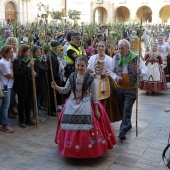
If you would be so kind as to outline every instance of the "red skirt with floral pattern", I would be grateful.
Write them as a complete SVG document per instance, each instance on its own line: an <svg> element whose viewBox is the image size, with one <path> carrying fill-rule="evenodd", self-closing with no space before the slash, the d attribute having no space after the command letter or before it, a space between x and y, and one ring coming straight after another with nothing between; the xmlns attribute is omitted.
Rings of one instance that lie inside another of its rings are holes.
<svg viewBox="0 0 170 170"><path fill-rule="evenodd" d="M61 112L59 119L55 138L55 143L58 144L58 149L62 156L72 158L93 158L98 157L106 153L108 149L112 149L114 147L112 146L116 144L116 139L111 125L105 109L99 101L98 105L99 111L101 115L100 119L97 119L94 114L94 105L91 101L92 111L92 118L93 128L90 130L65 130L61 129L61 125L62 117L64 112L65 106L64 107L62 111ZM66 101L65 105L68 103Z"/></svg>

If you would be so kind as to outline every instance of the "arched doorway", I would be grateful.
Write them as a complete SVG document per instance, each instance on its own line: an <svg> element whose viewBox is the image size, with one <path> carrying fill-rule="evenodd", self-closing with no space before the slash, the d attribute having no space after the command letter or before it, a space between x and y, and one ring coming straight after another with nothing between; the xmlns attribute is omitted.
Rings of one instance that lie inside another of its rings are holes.
<svg viewBox="0 0 170 170"><path fill-rule="evenodd" d="M106 23L107 21L107 12L105 8L103 7L97 7L94 11L94 22L98 23L96 24Z"/></svg>
<svg viewBox="0 0 170 170"><path fill-rule="evenodd" d="M14 2L11 1L7 3L5 7L5 19L7 23L13 23L17 21L17 13L16 4L15 6Z"/></svg>
<svg viewBox="0 0 170 170"><path fill-rule="evenodd" d="M124 6L121 6L117 8L115 17L115 21L116 23L120 22L124 22L129 21L130 13L130 12L128 8Z"/></svg>
<svg viewBox="0 0 170 170"><path fill-rule="evenodd" d="M137 10L136 17L136 21L139 22L140 22L140 21L142 17L142 21L145 22L152 22L152 11L150 7L146 6L142 6Z"/></svg>
<svg viewBox="0 0 170 170"><path fill-rule="evenodd" d="M170 23L170 12L169 14L170 9L170 5L167 5L163 7L160 9L159 15L162 23L168 22L169 25Z"/></svg>

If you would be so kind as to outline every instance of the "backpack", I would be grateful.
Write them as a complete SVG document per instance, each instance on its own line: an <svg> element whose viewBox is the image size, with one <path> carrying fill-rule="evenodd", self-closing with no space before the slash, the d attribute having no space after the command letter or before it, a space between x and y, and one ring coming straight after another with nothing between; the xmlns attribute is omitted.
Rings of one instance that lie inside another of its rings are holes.
<svg viewBox="0 0 170 170"><path fill-rule="evenodd" d="M163 151L162 156L163 161L164 163L168 168L169 170L170 168L170 146L169 142L170 138L170 132L169 135L168 144Z"/></svg>

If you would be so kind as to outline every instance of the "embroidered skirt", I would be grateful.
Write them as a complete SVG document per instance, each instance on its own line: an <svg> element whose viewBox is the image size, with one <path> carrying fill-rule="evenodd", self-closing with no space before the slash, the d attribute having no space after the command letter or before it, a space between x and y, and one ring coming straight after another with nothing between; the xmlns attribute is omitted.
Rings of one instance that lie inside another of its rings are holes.
<svg viewBox="0 0 170 170"><path fill-rule="evenodd" d="M141 80L139 84L139 88L142 90L151 91L155 92L156 91L163 91L167 90L167 84L164 71L161 69L160 65L156 63L152 64L148 63L147 68L148 68L148 72L147 76L144 76L142 80Z"/></svg>
<svg viewBox="0 0 170 170"><path fill-rule="evenodd" d="M108 98L101 100L101 102L104 107L105 108L109 118L111 122L114 122L119 121L123 118L122 117L120 110L120 107L118 103L117 94L116 92L117 86L113 79L110 77L109 76L110 88L110 94L109 98Z"/></svg>
<svg viewBox="0 0 170 170"><path fill-rule="evenodd" d="M101 117L100 119L96 119L95 115L94 114L94 106L92 102L91 103L91 110L92 124L92 128L88 130L70 130L62 129L61 125L65 122L69 122L68 118L67 117L67 121L63 121L65 108L67 107L68 101L67 101L62 111L61 111L58 123L55 139L55 143L58 144L58 149L62 156L72 158L93 158L98 157L106 153L108 149L112 149L114 147L112 146L116 144L116 139L114 133L107 115L106 111L100 102L99 102L98 106ZM86 122L90 122L88 118Z"/></svg>

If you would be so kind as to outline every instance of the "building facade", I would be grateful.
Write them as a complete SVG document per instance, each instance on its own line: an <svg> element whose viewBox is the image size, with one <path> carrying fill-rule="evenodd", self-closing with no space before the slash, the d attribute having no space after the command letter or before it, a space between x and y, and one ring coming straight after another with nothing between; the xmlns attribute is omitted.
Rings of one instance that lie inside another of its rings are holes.
<svg viewBox="0 0 170 170"><path fill-rule="evenodd" d="M78 22L91 23L89 22L104 23L108 23L131 22L139 22L142 17L143 22L154 23L166 23L170 24L170 0L136 0L138 1L130 0L85 0L87 1L81 0L71 0L73 1L65 0L56 0L58 1L51 0L45 1L47 0L0 0L0 21L13 22L18 21L24 24L36 20L38 12L37 8L37 4L40 2L47 4L48 3L50 7L50 10L54 9L55 10L63 11L65 18L68 22L69 19L67 13L69 9L81 11L81 18Z"/></svg>
<svg viewBox="0 0 170 170"><path fill-rule="evenodd" d="M37 16L39 11L38 10L38 6L37 6L41 1L43 4L47 4L48 3L50 7L50 10L54 9L55 10L60 10L62 6L61 5L61 0L56 0L58 1L54 2L54 0L49 0L48 2L45 0L0 0L0 24L2 25L3 22L12 23L16 22L17 21L23 24L29 23L34 21L38 19ZM53 4L55 3L55 5Z"/></svg>
<svg viewBox="0 0 170 170"><path fill-rule="evenodd" d="M104 23L108 23L129 22L140 22L141 17L144 22L153 23L164 23L166 22L170 24L170 0L158 0L160 1L152 0L136 0L138 1L130 0L91 0L91 19L90 17L91 22Z"/></svg>
<svg viewBox="0 0 170 170"><path fill-rule="evenodd" d="M37 0L1 0L0 3L0 16L1 24L3 23L1 22L14 23L16 21L18 21L22 23L23 24L33 21L37 15L37 10L36 12L37 6Z"/></svg>

